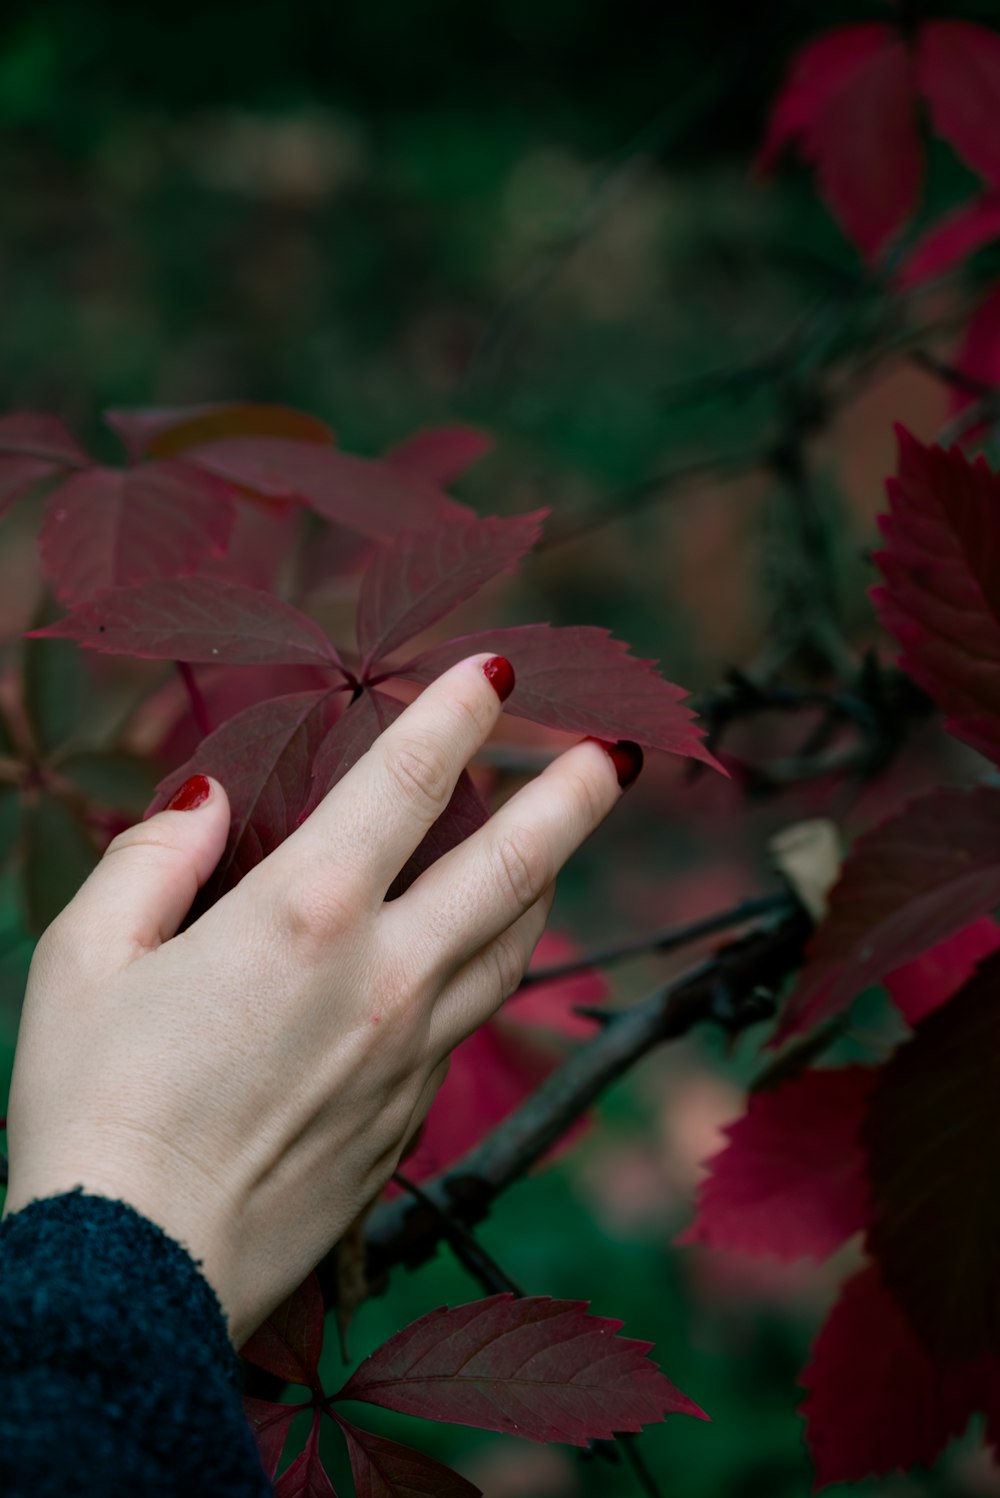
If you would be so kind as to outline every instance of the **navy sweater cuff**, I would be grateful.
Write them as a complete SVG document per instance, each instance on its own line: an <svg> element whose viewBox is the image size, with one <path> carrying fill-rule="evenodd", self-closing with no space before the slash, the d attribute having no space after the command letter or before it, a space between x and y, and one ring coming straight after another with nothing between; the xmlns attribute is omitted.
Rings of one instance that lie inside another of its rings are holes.
<svg viewBox="0 0 1000 1498"><path fill-rule="evenodd" d="M162 1498L255 1498L272 1493L241 1407L237 1364L218 1299L187 1250L127 1204L77 1191L31 1203L0 1223L0 1283L3 1287L3 1314L0 1318L0 1490L7 1498L134 1497L139 1493Z"/></svg>

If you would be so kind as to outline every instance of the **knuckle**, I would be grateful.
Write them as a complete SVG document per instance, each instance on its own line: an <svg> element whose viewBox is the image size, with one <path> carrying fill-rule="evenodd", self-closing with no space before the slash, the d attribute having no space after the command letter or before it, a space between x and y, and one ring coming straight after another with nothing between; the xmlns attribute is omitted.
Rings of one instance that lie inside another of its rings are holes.
<svg viewBox="0 0 1000 1498"><path fill-rule="evenodd" d="M548 857L537 835L524 828L515 828L499 841L496 851L497 876L504 894L511 895L519 908L527 907L534 901L549 882Z"/></svg>
<svg viewBox="0 0 1000 1498"><path fill-rule="evenodd" d="M423 816L441 814L450 798L451 779L445 754L441 745L426 737L412 737L386 756L386 769L393 787L407 804Z"/></svg>
<svg viewBox="0 0 1000 1498"><path fill-rule="evenodd" d="M306 958L311 952L320 957L327 952L331 941L360 921L362 913L359 905L343 887L336 885L327 886L314 878L308 883L292 880L276 898L268 917L275 919L297 953Z"/></svg>
<svg viewBox="0 0 1000 1498"><path fill-rule="evenodd" d="M524 955L515 939L507 934L497 939L493 948L493 958L501 1001L509 997L519 986L524 975L525 962Z"/></svg>
<svg viewBox="0 0 1000 1498"><path fill-rule="evenodd" d="M601 788L593 779L581 773L574 775L570 783L570 790L574 803L578 808L583 822L589 830L595 827L607 816L608 808L606 796L602 795Z"/></svg>

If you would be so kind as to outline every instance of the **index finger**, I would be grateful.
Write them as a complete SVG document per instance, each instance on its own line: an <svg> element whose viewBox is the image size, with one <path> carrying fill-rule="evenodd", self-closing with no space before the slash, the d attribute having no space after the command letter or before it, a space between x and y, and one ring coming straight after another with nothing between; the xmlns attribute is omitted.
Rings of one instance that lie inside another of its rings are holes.
<svg viewBox="0 0 1000 1498"><path fill-rule="evenodd" d="M462 660L435 681L389 725L305 821L267 860L271 876L293 876L298 884L304 868L313 882L342 877L347 870L361 898L380 904L389 886L448 804L461 772L487 739L514 684L514 672L505 658L482 654Z"/></svg>

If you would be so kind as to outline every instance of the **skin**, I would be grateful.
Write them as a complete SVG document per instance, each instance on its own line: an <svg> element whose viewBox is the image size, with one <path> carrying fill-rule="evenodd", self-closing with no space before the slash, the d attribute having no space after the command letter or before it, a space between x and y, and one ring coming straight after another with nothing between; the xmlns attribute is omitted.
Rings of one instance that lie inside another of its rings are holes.
<svg viewBox="0 0 1000 1498"><path fill-rule="evenodd" d="M545 924L557 872L622 794L609 755L593 740L573 747L508 801L488 824L434 865L398 901L383 902L388 886L446 804L459 774L490 735L502 707L476 656L455 665L402 714L299 829L185 932L177 929L225 847L230 809L221 784L194 810L160 812L117 837L92 875L43 937L34 956L21 1022L8 1115L10 1179L5 1212L72 1188L127 1201L189 1248L219 1296L236 1346L289 1294L387 1181L444 1079L451 1050L492 1015L518 985Z"/></svg>

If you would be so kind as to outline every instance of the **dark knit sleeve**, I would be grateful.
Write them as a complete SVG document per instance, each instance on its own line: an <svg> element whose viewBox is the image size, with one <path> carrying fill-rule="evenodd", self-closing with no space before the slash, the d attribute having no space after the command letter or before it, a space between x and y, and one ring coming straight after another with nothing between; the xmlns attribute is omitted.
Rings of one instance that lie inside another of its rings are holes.
<svg viewBox="0 0 1000 1498"><path fill-rule="evenodd" d="M236 1361L218 1298L186 1250L130 1206L77 1191L31 1203L0 1223L0 1492L7 1498L139 1498L261 1498L272 1493L242 1411Z"/></svg>

